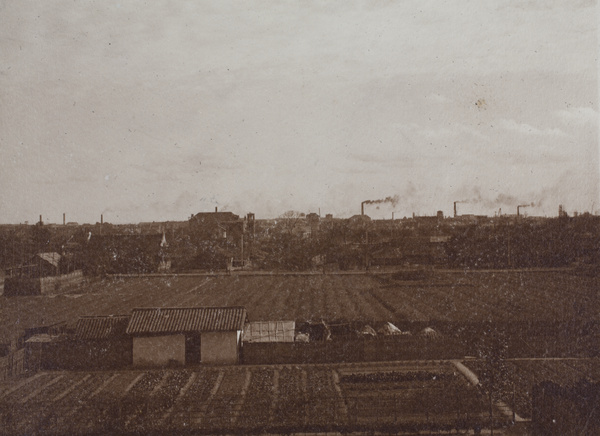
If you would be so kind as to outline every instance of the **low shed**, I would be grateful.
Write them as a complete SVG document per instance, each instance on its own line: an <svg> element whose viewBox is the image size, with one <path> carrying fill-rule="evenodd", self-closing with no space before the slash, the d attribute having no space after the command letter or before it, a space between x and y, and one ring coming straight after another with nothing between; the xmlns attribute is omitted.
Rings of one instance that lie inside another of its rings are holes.
<svg viewBox="0 0 600 436"><path fill-rule="evenodd" d="M258 321L249 323L245 326L244 335L244 342L250 343L265 342L294 342L295 334L295 321Z"/></svg>
<svg viewBox="0 0 600 436"><path fill-rule="evenodd" d="M150 308L134 309L126 331L133 339L133 364L137 366L152 366L181 365L199 363L222 364L234 364L239 362L242 333L248 320L245 308L241 307L193 307L191 308Z"/></svg>
<svg viewBox="0 0 600 436"><path fill-rule="evenodd" d="M117 368L130 365L132 360L132 339L125 332L130 319L129 315L114 315L112 316L86 316L78 319L75 332L77 356L73 361L73 366L91 368Z"/></svg>

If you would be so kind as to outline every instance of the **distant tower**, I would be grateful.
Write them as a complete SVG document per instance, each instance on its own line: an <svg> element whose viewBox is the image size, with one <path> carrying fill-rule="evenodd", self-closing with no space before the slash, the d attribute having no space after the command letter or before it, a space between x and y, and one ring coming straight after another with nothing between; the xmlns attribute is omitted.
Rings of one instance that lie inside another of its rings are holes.
<svg viewBox="0 0 600 436"><path fill-rule="evenodd" d="M253 213L248 213L246 217L247 223L249 227L252 237L253 239L255 236L256 229L255 218L255 214Z"/></svg>
<svg viewBox="0 0 600 436"><path fill-rule="evenodd" d="M563 217L565 216L565 212L562 203L560 206L559 204L558 215L559 217Z"/></svg>

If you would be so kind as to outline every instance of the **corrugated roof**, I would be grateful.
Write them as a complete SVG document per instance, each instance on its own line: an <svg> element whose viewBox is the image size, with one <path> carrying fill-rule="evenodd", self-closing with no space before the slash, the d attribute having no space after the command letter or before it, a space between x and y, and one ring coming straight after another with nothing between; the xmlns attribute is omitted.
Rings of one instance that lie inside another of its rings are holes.
<svg viewBox="0 0 600 436"><path fill-rule="evenodd" d="M251 322L245 326L243 340L246 342L294 342L295 332L295 321L261 321L259 322Z"/></svg>
<svg viewBox="0 0 600 436"><path fill-rule="evenodd" d="M121 335L124 335L129 321L129 315L119 315L115 316L92 316L79 318L76 325L76 335L77 339L87 340L106 339Z"/></svg>
<svg viewBox="0 0 600 436"><path fill-rule="evenodd" d="M133 310L126 333L133 334L172 333L191 332L226 331L233 331L242 330L248 318L245 307L196 307L194 308L142 308Z"/></svg>

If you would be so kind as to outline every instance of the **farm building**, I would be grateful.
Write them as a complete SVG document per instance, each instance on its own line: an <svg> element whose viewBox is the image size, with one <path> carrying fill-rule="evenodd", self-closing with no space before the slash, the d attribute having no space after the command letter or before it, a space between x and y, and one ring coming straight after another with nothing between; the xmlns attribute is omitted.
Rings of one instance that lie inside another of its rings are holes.
<svg viewBox="0 0 600 436"><path fill-rule="evenodd" d="M132 338L125 333L130 317L126 315L118 315L116 316L87 316L79 318L76 325L75 334L77 354L73 367L98 368L115 368L130 365L132 361Z"/></svg>
<svg viewBox="0 0 600 436"><path fill-rule="evenodd" d="M61 254L53 252L48 252L46 253L39 253L32 257L25 263L18 267L7 269L6 274L7 277L19 277L36 278L60 275Z"/></svg>
<svg viewBox="0 0 600 436"><path fill-rule="evenodd" d="M245 308L241 307L195 307L193 308L150 308L134 309L126 331L133 339L133 364L137 366L151 366L180 365L198 363L225 364L234 364L239 362L242 333L248 320Z"/></svg>
<svg viewBox="0 0 600 436"><path fill-rule="evenodd" d="M251 322L246 325L244 330L243 341L248 343L261 342L294 342L295 332L295 321L259 321L257 322Z"/></svg>

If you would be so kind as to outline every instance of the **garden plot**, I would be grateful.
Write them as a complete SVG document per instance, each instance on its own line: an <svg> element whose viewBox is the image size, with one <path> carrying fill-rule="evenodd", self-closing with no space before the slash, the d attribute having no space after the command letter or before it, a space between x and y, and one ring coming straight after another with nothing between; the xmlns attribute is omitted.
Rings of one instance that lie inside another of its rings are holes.
<svg viewBox="0 0 600 436"><path fill-rule="evenodd" d="M105 372L67 372L45 373L26 383L20 382L0 384L4 393L16 387L24 390L23 394L8 393L15 403L28 406L1 411L5 434L37 434L52 433L52 428L71 434L146 433L150 432L175 433L188 431L245 433L254 431L299 432L309 429L324 431L353 431L359 428L448 428L452 425L462 428L474 424L488 412L479 393L448 364L434 362L388 363L382 364L337 364L323 365L199 367L192 370L187 369Z"/></svg>
<svg viewBox="0 0 600 436"><path fill-rule="evenodd" d="M340 371L340 384L347 406L350 423L357 425L381 424L396 425L400 423L408 427L421 428L434 422L442 428L455 426L466 429L486 421L489 411L485 398L461 376L447 365L424 365L420 368L412 366L391 368L380 367L378 371L370 370L350 371L346 370Z"/></svg>

